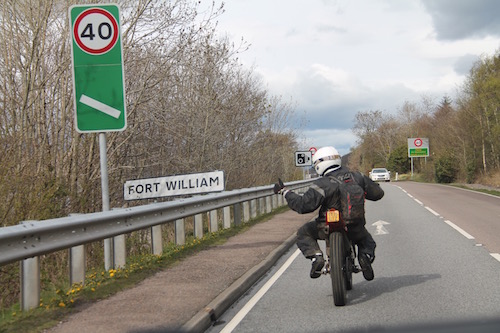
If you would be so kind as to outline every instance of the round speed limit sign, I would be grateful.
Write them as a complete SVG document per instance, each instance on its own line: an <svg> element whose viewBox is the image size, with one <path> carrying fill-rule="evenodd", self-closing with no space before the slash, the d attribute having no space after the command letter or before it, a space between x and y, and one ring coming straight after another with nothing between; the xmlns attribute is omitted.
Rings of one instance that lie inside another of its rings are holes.
<svg viewBox="0 0 500 333"><path fill-rule="evenodd" d="M99 55L104 54L113 48L117 41L119 36L119 32L118 23L111 13L101 8L90 8L79 14L75 21L73 31L73 36L77 45L85 52L94 55Z"/></svg>

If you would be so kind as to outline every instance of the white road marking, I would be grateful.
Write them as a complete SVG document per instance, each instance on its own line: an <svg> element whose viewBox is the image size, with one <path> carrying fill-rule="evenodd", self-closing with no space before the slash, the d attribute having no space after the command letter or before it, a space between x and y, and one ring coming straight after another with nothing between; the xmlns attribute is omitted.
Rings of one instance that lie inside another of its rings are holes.
<svg viewBox="0 0 500 333"><path fill-rule="evenodd" d="M469 239L474 239L474 237L450 221L448 220L443 221L453 228L457 231L464 236Z"/></svg>
<svg viewBox="0 0 500 333"><path fill-rule="evenodd" d="M117 119L118 119L121 113L121 111L110 106L100 102L92 98L82 94L80 100L80 102L97 110Z"/></svg>
<svg viewBox="0 0 500 333"><path fill-rule="evenodd" d="M415 201L421 205L423 205L423 203L417 199L414 199Z"/></svg>
<svg viewBox="0 0 500 333"><path fill-rule="evenodd" d="M298 248L283 265L265 284L235 316L219 333L229 333L233 331L236 327L250 311L272 286L279 278L292 263L301 252Z"/></svg>
<svg viewBox="0 0 500 333"><path fill-rule="evenodd" d="M424 207L430 212L436 216L440 216L441 215L430 208L426 206Z"/></svg>
<svg viewBox="0 0 500 333"><path fill-rule="evenodd" d="M373 223L372 226L376 226L376 230L374 234L377 235L390 234L384 226L390 224L389 222L385 222L385 221L380 220L378 221Z"/></svg>
<svg viewBox="0 0 500 333"><path fill-rule="evenodd" d="M500 262L500 254L498 253L490 253L490 255L494 257L494 258Z"/></svg>

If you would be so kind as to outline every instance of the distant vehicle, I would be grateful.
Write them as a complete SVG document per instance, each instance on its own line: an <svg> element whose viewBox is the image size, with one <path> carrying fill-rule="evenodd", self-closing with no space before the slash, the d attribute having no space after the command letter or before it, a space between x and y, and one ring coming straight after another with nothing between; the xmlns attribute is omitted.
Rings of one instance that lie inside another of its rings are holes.
<svg viewBox="0 0 500 333"><path fill-rule="evenodd" d="M374 181L386 181L386 182L390 181L390 171L389 171L385 168L373 168L369 173L369 177Z"/></svg>

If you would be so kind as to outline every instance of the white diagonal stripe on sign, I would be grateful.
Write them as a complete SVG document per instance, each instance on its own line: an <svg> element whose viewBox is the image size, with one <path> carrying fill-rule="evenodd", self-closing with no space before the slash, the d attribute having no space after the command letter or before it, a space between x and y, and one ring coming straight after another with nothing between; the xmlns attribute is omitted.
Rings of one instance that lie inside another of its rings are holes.
<svg viewBox="0 0 500 333"><path fill-rule="evenodd" d="M87 96L82 94L80 100L80 102L97 110L117 119L121 115L121 111L107 105Z"/></svg>

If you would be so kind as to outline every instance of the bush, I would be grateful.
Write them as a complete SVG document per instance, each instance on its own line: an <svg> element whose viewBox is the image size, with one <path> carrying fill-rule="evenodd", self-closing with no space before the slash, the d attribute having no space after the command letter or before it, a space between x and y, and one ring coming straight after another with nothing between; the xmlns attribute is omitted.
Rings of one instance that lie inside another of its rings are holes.
<svg viewBox="0 0 500 333"><path fill-rule="evenodd" d="M452 156L442 156L434 163L436 181L439 183L449 183L453 182L456 178L458 171L457 164L457 160Z"/></svg>
<svg viewBox="0 0 500 333"><path fill-rule="evenodd" d="M411 169L410 160L408 156L408 151L406 146L400 146L393 150L390 155L387 164L387 168L393 172L403 173L407 173Z"/></svg>

